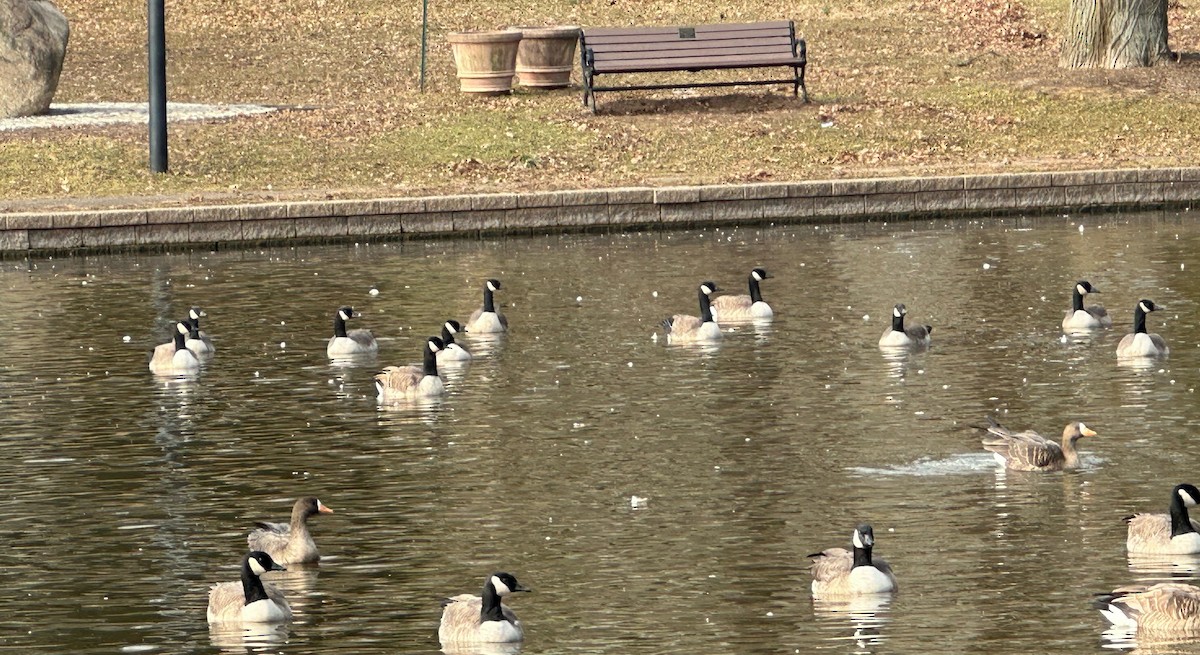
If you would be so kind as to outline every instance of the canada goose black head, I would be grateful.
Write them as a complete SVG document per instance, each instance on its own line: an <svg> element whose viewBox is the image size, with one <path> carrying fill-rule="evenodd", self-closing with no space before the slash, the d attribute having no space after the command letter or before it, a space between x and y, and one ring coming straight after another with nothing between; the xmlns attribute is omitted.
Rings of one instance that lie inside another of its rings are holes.
<svg viewBox="0 0 1200 655"><path fill-rule="evenodd" d="M511 593L524 592L531 592L532 590L522 586L512 574L505 572L497 572L490 577L487 584L492 587L497 595L502 597Z"/></svg>
<svg viewBox="0 0 1200 655"><path fill-rule="evenodd" d="M1084 295L1088 293L1100 293L1100 291L1094 287L1087 280L1081 280L1076 283L1076 290L1080 295Z"/></svg>
<svg viewBox="0 0 1200 655"><path fill-rule="evenodd" d="M193 321L197 320L201 317L207 316L206 312L204 312L201 308L197 307L191 307L189 310L189 318L193 320Z"/></svg>
<svg viewBox="0 0 1200 655"><path fill-rule="evenodd" d="M873 530L872 526L868 524L862 524L857 526L852 537L852 543L856 549L870 549L873 545L874 541Z"/></svg>
<svg viewBox="0 0 1200 655"><path fill-rule="evenodd" d="M1173 490L1173 494L1177 496L1183 503L1187 507L1193 507L1200 503L1200 491L1192 484L1184 483L1176 486Z"/></svg>
<svg viewBox="0 0 1200 655"><path fill-rule="evenodd" d="M283 571L288 569L274 561L268 553L261 551L254 551L249 553L246 557L244 566L256 577L260 576L269 571Z"/></svg>
<svg viewBox="0 0 1200 655"><path fill-rule="evenodd" d="M501 289L501 282L496 279L487 279L485 285L489 291L497 291Z"/></svg>
<svg viewBox="0 0 1200 655"><path fill-rule="evenodd" d="M356 314L352 307L348 306L344 306L339 308L337 312L338 316L343 322L362 315L360 314Z"/></svg>
<svg viewBox="0 0 1200 655"><path fill-rule="evenodd" d="M700 293L706 296L710 296L715 292L720 290L715 283L711 281L706 281L701 283L699 287Z"/></svg>
<svg viewBox="0 0 1200 655"><path fill-rule="evenodd" d="M751 276L757 281L761 281L767 279L771 277L765 269L760 268L756 268L751 270Z"/></svg>
<svg viewBox="0 0 1200 655"><path fill-rule="evenodd" d="M459 334L462 330L462 326L458 321L454 320L449 320L444 323L444 331L448 332L449 334L454 335Z"/></svg>

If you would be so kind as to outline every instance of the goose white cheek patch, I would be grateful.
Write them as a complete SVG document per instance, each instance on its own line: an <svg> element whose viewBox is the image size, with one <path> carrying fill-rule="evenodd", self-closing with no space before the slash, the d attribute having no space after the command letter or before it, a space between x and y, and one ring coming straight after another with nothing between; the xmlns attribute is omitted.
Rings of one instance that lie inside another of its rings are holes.
<svg viewBox="0 0 1200 655"><path fill-rule="evenodd" d="M251 570L257 575L261 575L267 571L255 558L251 558L248 560Z"/></svg>
<svg viewBox="0 0 1200 655"><path fill-rule="evenodd" d="M497 576L492 576L491 581L496 590L499 595L505 595L511 593L511 591L507 585Z"/></svg>

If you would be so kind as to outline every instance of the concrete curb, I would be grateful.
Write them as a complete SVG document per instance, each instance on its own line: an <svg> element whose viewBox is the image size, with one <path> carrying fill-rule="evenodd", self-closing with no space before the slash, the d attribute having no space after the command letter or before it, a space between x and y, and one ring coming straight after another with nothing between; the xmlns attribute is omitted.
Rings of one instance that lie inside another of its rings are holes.
<svg viewBox="0 0 1200 655"><path fill-rule="evenodd" d="M1172 168L1029 173L912 178L857 179L709 186L619 188L518 194L514 193L114 210L0 214L0 256L11 257L57 253L166 248L188 246L256 245L294 241L321 242L362 239L494 234L510 234L728 224L820 222L1025 213L1100 211L1116 209L1186 208L1200 204L1200 168Z"/></svg>

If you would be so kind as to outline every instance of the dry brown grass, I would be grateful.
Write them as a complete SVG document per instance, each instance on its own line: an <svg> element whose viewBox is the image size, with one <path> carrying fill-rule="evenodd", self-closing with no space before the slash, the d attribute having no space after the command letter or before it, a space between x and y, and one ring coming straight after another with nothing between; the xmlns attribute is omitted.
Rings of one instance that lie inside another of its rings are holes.
<svg viewBox="0 0 1200 655"><path fill-rule="evenodd" d="M430 79L424 94L417 89L420 4L353 0L196 0L167 3L170 99L203 102L251 102L298 107L269 116L171 127L171 174L159 176L147 172L144 126L0 134L0 210L80 206L254 201L281 198L340 197L875 176L1200 164L1200 32L1195 9L1176 1L1171 7L1172 48L1184 54L1181 63L1149 70L1064 72L1055 65L1065 2L984 0L799 0L776 2L735 0L722 9L671 0L506 0L451 3L431 0ZM445 32L533 24L613 25L768 20L791 17L809 44L809 105L798 104L781 87L600 95L602 115L587 114L576 91L519 92L510 97L479 99L459 94ZM57 101L137 101L145 98L144 4L103 0L61 0L72 23L72 39Z"/></svg>

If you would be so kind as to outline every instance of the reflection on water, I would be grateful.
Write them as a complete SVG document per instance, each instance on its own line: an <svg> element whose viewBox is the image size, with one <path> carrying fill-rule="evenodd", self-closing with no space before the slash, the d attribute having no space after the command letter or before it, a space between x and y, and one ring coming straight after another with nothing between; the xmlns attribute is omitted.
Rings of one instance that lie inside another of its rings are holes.
<svg viewBox="0 0 1200 655"><path fill-rule="evenodd" d="M1200 250L1200 227L1189 216L1090 217L1082 235L1070 218L782 227L448 242L437 241L7 262L0 265L0 296L11 310L0 321L0 485L6 508L0 515L0 649L31 654L107 653L136 646L158 652L436 653L440 597L486 571L508 570L540 584L520 605L528 653L663 655L703 652L1079 652L1096 648L1104 625L1088 594L1153 576L1196 582L1191 563L1149 574L1124 558L1125 514L1161 506L1172 484L1193 477L1199 453L1197 387L1200 279L1179 267ZM337 500L338 513L313 526L323 563L271 578L286 589L298 621L267 634L209 634L203 617L208 585L233 576L253 520L273 515L275 499L308 495ZM423 338L476 310L483 279L503 278L508 334L461 336L476 359L466 367L441 366L448 394L431 404L379 406L371 378L382 366L419 362ZM902 592L881 609L829 608L810 602L806 554L845 540L847 527L863 520L888 533L883 554L899 571ZM735 289L754 264L771 270L772 323L726 325L723 344L700 349L665 345L659 326L705 278ZM997 468L973 427L990 415L1030 427L1083 420L1103 435L1089 443L1082 470L1066 474L1018 474ZM1172 311L1157 328L1176 349L1147 370L1117 366L1114 349L1125 328L1062 340L1061 321L1072 284L1083 277L1101 287L1118 325L1129 326L1137 298L1159 298ZM157 379L146 370L147 355L191 305L203 306L217 353L194 380ZM381 343L374 359L331 362L326 356L330 309L351 302ZM876 347L890 308L901 298L939 330L934 348L893 356Z"/></svg>
<svg viewBox="0 0 1200 655"><path fill-rule="evenodd" d="M819 621L827 621L830 628L837 627L845 634L828 638L834 640L851 640L854 644L854 648L851 652L857 654L874 653L879 645L886 639L884 627L889 620L888 608L892 601L892 594L879 594L875 595L860 595L842 599L813 598L813 612Z"/></svg>
<svg viewBox="0 0 1200 655"><path fill-rule="evenodd" d="M233 654L244 653L258 653L277 652L278 646L288 640L290 626L286 624L244 623L209 623L209 636L211 644L221 652Z"/></svg>

